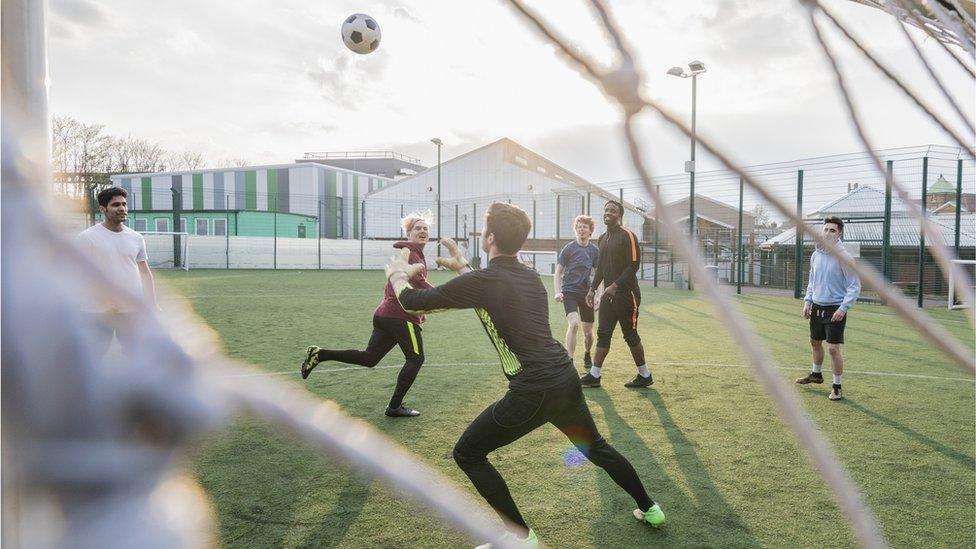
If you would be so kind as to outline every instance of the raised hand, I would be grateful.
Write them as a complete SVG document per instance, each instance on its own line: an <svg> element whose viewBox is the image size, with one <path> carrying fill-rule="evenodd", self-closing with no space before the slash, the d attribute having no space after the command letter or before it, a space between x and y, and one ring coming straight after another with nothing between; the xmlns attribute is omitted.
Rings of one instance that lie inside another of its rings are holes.
<svg viewBox="0 0 976 549"><path fill-rule="evenodd" d="M391 257L389 262L385 267L385 272L388 279L400 276L396 273L401 273L404 278L408 280L417 274L422 271L423 267L422 263L410 264L409 261L410 250L403 248L395 251Z"/></svg>
<svg viewBox="0 0 976 549"><path fill-rule="evenodd" d="M468 262L464 256L464 249L457 244L452 238L442 238L441 243L447 250L449 257L439 257L435 259L436 264L442 267L458 272L468 266Z"/></svg>

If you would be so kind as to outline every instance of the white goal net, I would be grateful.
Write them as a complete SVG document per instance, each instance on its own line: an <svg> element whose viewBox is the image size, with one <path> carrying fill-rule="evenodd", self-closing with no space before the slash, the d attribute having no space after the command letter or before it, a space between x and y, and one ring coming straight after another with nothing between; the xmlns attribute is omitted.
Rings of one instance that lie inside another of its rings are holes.
<svg viewBox="0 0 976 549"><path fill-rule="evenodd" d="M185 232L141 232L146 244L149 266L154 269L167 268L189 270L189 235Z"/></svg>
<svg viewBox="0 0 976 549"><path fill-rule="evenodd" d="M948 283L949 287L948 296L948 309L952 310L956 309L971 308L971 304L962 303L958 300L956 292L957 287L967 288L969 292L976 290L976 260L957 260L951 262L961 267L965 277L960 279L957 275L958 271L954 270L950 271Z"/></svg>
<svg viewBox="0 0 976 549"><path fill-rule="evenodd" d="M523 250L518 252L518 258L520 262L533 269L541 275L554 275L555 271L555 266L558 259L558 254L554 251L541 251Z"/></svg>

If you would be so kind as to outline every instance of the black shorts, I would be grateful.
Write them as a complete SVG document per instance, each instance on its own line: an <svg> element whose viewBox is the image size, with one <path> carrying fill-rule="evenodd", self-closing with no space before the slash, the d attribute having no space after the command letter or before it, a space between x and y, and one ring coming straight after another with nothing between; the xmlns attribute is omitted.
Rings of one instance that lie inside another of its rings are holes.
<svg viewBox="0 0 976 549"><path fill-rule="evenodd" d="M586 293L576 293L578 292L564 293L563 304L566 315L574 312L578 312L580 317L581 322L590 323L594 323L594 309L586 304Z"/></svg>
<svg viewBox="0 0 976 549"><path fill-rule="evenodd" d="M824 306L814 303L812 306L810 320L810 339L816 341L826 341L832 344L844 344L844 333L846 325L847 315L839 322L835 322L831 321L832 315L839 309L839 305L830 305Z"/></svg>

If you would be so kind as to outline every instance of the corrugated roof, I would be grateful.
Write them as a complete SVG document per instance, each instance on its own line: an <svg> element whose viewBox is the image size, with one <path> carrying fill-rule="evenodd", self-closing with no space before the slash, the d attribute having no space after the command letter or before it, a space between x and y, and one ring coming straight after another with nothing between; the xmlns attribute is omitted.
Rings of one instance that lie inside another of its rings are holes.
<svg viewBox="0 0 976 549"><path fill-rule="evenodd" d="M864 245L880 245L883 237L883 221L870 221L868 222L847 222L844 226L844 240L848 242L860 242ZM914 218L902 217L891 217L890 242L892 247L919 247L919 224ZM976 214L962 214L960 221L960 247L976 247ZM954 216L934 216L929 218L939 230L945 242L951 246L954 242L955 226ZM762 249L777 246L795 247L795 228L791 228L761 244ZM804 246L813 246L814 242L808 238L804 238ZM821 223L810 224L817 230L821 227Z"/></svg>
<svg viewBox="0 0 976 549"><path fill-rule="evenodd" d="M856 217L879 217L883 215L885 195L883 190L870 186L862 186L808 214L809 217L823 217L827 215L835 215L843 218ZM909 210L908 205L895 196L891 197L891 214L908 214Z"/></svg>

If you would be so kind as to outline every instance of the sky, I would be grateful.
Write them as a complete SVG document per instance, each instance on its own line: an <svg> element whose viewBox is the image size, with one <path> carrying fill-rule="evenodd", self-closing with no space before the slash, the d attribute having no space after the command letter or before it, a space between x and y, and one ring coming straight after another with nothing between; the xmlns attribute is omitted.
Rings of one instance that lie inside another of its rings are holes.
<svg viewBox="0 0 976 549"><path fill-rule="evenodd" d="M443 139L445 160L506 136L596 184L634 177L616 108L504 2L409 0L350 1L248 0L218 2L125 0L49 0L48 35L51 113L105 126L106 134L151 139L170 151L197 150L216 168L229 158L243 158L253 165L291 162L308 151L391 150L418 158L427 166L437 162L432 137ZM691 81L666 75L667 68L700 59L708 70L698 78L697 131L723 147L740 164L749 165L860 151L830 69L812 34L803 5L787 0L715 0L656 2L622 0L609 3L614 16L637 51L637 61L645 76L644 93L687 121L691 118ZM876 148L954 143L835 33L829 34ZM954 115L929 79L890 15L846 0L825 1L857 35L947 119ZM587 1L531 0L528 5L549 19L562 36L606 67L617 60ZM639 117L641 141L655 174L679 174L689 154L689 140L648 111ZM922 50L972 121L976 104L975 84L936 43L911 29ZM341 23L351 13L366 13L378 21L382 31L381 46L368 56L346 50L340 36ZM698 170L715 169L720 164L699 149Z"/></svg>

